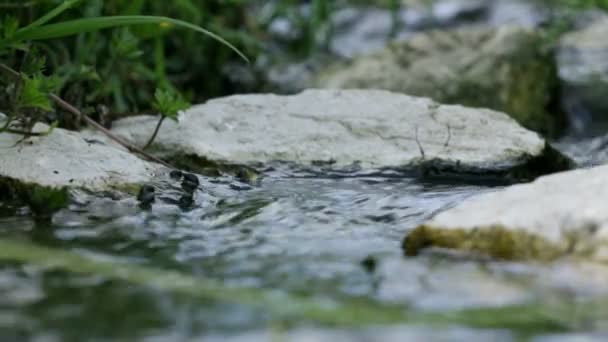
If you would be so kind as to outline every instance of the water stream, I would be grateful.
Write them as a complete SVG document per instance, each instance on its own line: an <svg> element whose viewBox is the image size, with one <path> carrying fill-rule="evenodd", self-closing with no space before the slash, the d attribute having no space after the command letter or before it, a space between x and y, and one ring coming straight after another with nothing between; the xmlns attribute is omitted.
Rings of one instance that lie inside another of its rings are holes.
<svg viewBox="0 0 608 342"><path fill-rule="evenodd" d="M201 279L214 280L229 288L254 288L307 297L312 301L347 301L364 299L374 303L402 306L404 311L437 311L518 304L568 293L569 279L555 282L548 278L568 271L568 265L553 265L553 272L542 266L469 259L458 255L428 255L406 259L399 245L406 232L435 214L473 195L501 188L495 184L433 183L396 173L333 175L314 174L279 166L268 170L256 185L248 185L229 178L200 178L201 184L192 203L179 203L184 192L179 181L166 177L156 182L157 199L151 208L141 208L135 198L116 200L92 196L78 196L72 206L55 214L51 223L35 222L27 208L13 203L0 203L0 237L30 241L39 245L67 250L96 260L176 271ZM2 263L0 270L0 335L7 337L3 341L74 341L115 339L124 340L178 340L206 338L265 341L282 332L283 324L264 309L218 300L206 300L96 275L82 275L21 263ZM488 336L510 340L517 331L472 330L466 327L451 327L439 330L423 326L386 327L365 333L371 338L408 336L434 338L468 336L467 340L487 340ZM352 329L326 331L323 324L296 321L289 329L292 338L307 340L353 339ZM576 293L594 294L600 285L576 289Z"/></svg>

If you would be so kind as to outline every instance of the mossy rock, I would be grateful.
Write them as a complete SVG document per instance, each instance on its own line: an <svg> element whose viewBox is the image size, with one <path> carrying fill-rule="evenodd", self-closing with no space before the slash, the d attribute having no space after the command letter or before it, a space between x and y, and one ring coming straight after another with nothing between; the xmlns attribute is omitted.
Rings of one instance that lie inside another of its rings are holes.
<svg viewBox="0 0 608 342"><path fill-rule="evenodd" d="M348 65L334 65L318 75L314 85L319 87L340 88L365 88L384 89L416 96L429 97L442 103L488 108L507 113L525 127L547 135L555 135L563 125L564 117L552 108L552 101L557 89L557 75L555 61L546 45L546 38L542 32L518 27L501 27L497 28L473 28L445 31L440 30L419 34L404 42L396 42L383 51L372 55L361 57Z"/></svg>
<svg viewBox="0 0 608 342"><path fill-rule="evenodd" d="M408 255L415 255L426 247L439 247L483 254L494 258L513 260L552 260L566 255L602 263L608 262L608 215L603 200L608 197L608 166L604 165L588 169L579 169L541 177L530 183L513 185L478 195L468 199L438 214L430 220L408 233L403 242L404 251Z"/></svg>
<svg viewBox="0 0 608 342"><path fill-rule="evenodd" d="M453 249L483 254L502 260L552 260L565 253L566 248L561 248L537 236L521 231L513 231L500 226L493 226L468 229L454 229L446 230L423 225L414 229L403 241L403 248L406 255L411 256L417 255L423 249L429 247L435 247Z"/></svg>
<svg viewBox="0 0 608 342"><path fill-rule="evenodd" d="M152 180L159 173L165 171L163 166L145 161L114 144L100 142L80 133L57 128L51 134L24 139L20 135L8 133L0 133L0 198L18 200L29 205L39 217L47 216L69 204L70 190L82 190L97 194L113 193L136 194L140 185ZM49 126L38 124L33 128L37 132L46 132Z"/></svg>
<svg viewBox="0 0 608 342"><path fill-rule="evenodd" d="M37 217L44 219L49 217L55 212L66 207L70 201L70 195L67 187L50 187L33 184L22 183L12 179L0 177L0 200L16 200L27 204Z"/></svg>

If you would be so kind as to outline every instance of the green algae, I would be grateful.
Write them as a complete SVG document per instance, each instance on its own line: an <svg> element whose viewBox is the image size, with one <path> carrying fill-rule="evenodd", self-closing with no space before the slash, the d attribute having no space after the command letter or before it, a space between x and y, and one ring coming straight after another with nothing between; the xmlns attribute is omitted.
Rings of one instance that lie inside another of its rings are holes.
<svg viewBox="0 0 608 342"><path fill-rule="evenodd" d="M72 191L83 191L87 193L94 193L95 191L89 190L79 186L60 186L54 187L19 181L8 177L0 177L0 200L15 200L27 204L39 219L51 218L52 214L66 207L70 204ZM142 184L125 183L127 184L117 184L111 185L107 191L99 191L104 194L110 193L110 197L132 196L137 194Z"/></svg>
<svg viewBox="0 0 608 342"><path fill-rule="evenodd" d="M580 329L579 324L601 319L607 313L606 299L597 300L591 303L581 302L573 303L563 299L556 302L547 302L491 308L478 308L441 312L412 312L401 306L382 305L363 299L351 299L340 302L335 300L323 300L276 291L253 288L231 288L213 280L190 276L180 272L90 258L72 251L39 246L30 242L7 239L0 239L0 262L18 262L53 270L59 270L79 274L97 275L112 280L123 281L134 285L150 287L163 291L189 296L195 299L216 300L259 307L269 314L275 322L293 323L303 319L320 323L325 325L356 328L380 324L422 324L443 326L456 324L480 328L493 328L510 329L520 334Z"/></svg>
<svg viewBox="0 0 608 342"><path fill-rule="evenodd" d="M478 227L471 229L444 229L427 225L421 225L408 234L403 241L402 246L406 255L411 256L417 255L423 248L434 247L453 249L469 252L479 253L503 260L553 260L567 253L567 246L559 246L539 236L520 230L510 230L501 226Z"/></svg>
<svg viewBox="0 0 608 342"><path fill-rule="evenodd" d="M55 212L66 207L69 203L70 197L69 192L67 187L51 187L28 183L23 183L13 179L4 177L0 177L0 199L11 200L17 200L29 205L38 218L49 218Z"/></svg>
<svg viewBox="0 0 608 342"><path fill-rule="evenodd" d="M168 155L167 158L171 164L177 167L177 168L200 174L205 176L214 177L220 176L225 174L233 176L243 182L252 184L258 181L260 177L259 172L249 167L242 165L214 161L204 157L198 156L194 154L186 154L178 153Z"/></svg>
<svg viewBox="0 0 608 342"><path fill-rule="evenodd" d="M541 31L532 33L521 33L515 36L513 44L517 44L520 48L509 50L508 54L499 54L490 57L494 65L481 71L494 70L494 74L462 71L462 79L458 83L457 91L450 93L446 93L438 100L448 103L462 104L467 106L491 108L508 114L523 126L546 136L556 136L564 126L564 117L558 112L550 108L554 97L557 95L557 87L558 83L556 62L548 49L543 49L546 38Z"/></svg>

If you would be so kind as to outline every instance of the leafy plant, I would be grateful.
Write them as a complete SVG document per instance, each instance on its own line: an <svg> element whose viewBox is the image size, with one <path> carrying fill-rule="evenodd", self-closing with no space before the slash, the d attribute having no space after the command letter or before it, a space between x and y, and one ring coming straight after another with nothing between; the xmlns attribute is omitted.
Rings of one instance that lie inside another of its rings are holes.
<svg viewBox="0 0 608 342"><path fill-rule="evenodd" d="M187 109L191 105L178 92L171 88L158 88L155 92L155 99L153 106L159 113L161 115L159 120L152 135L143 148L144 149L148 148L152 144L158 133L163 122L167 118L177 121L177 116L180 111Z"/></svg>
<svg viewBox="0 0 608 342"><path fill-rule="evenodd" d="M15 16L3 19L0 41L0 55L7 55L20 62L20 72L15 76L9 66L3 65L2 69L8 72L12 78L5 90L5 97L9 97L8 119L3 129L16 132L12 125L17 122L25 129L21 132L29 134L42 113L53 110L47 96L58 89L61 84L56 77L44 76L45 59L41 57L33 42L43 41L88 33L105 29L138 25L155 25L162 28L184 28L207 36L235 51L243 59L248 60L237 48L218 35L199 26L184 21L163 16L130 15L105 16L65 20L55 23L48 23L64 12L82 2L82 0L66 0L26 26L20 27ZM142 54L136 47L137 43L128 31L121 31L122 35L113 40L114 63L123 58L137 59ZM113 92L116 101L120 103L123 98L119 92L121 88L120 79L113 79L108 83L113 85ZM177 96L172 96L174 106L181 105ZM99 80L98 74L89 73L90 79ZM164 96L162 105L169 106L168 98ZM29 69L28 58L36 63ZM82 68L79 76L86 75L86 68ZM165 84L169 83L163 74L161 81ZM69 82L69 79L62 78L64 82ZM48 50L48 46L40 45ZM174 108L163 108L171 110Z"/></svg>

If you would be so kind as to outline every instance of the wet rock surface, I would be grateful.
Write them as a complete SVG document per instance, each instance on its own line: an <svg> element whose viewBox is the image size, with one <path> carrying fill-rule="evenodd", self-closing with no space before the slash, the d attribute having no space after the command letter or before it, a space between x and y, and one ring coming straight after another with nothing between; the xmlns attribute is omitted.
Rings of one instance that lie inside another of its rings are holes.
<svg viewBox="0 0 608 342"><path fill-rule="evenodd" d="M539 158L546 158L542 164L546 172L567 168L568 163L547 149L544 141L536 134L521 127L507 115L490 110L441 105L425 98L417 98L385 91L367 90L307 90L298 95L288 96L266 95L242 95L213 100L193 108L184 114L177 123L165 123L152 148L170 159L179 159L178 155L191 155L203 160L224 163L249 164L276 161L291 162L305 166L324 165L331 169L363 169L402 168L425 172L450 172L456 174L500 174L504 176L517 169L526 177L538 175L542 170L530 166ZM154 117L142 116L119 121L114 127L114 132L137 144L144 142L157 121Z"/></svg>
<svg viewBox="0 0 608 342"><path fill-rule="evenodd" d="M43 136L24 139L19 135L4 133L0 134L0 182L5 190L35 186L52 189L75 188L93 191L108 191L112 190L127 191L141 184L154 178L155 174L162 171L161 166L141 160L123 149L95 140L88 139L79 133L55 128L51 134ZM45 125L39 124L35 130L42 133L49 128Z"/></svg>
<svg viewBox="0 0 608 342"><path fill-rule="evenodd" d="M605 177L608 171L608 166L599 166L594 168L565 172L540 178L531 183L512 186L500 191L482 195L464 202L455 207L440 214L416 229L405 238L404 247L407 254L415 254L425 247L445 247L480 253L503 259L538 259L547 260L569 255L575 255L589 259L604 262L608 259L608 216L600 199L608 195L608 183Z"/></svg>
<svg viewBox="0 0 608 342"><path fill-rule="evenodd" d="M555 87L556 73L549 51L543 51L543 39L541 34L532 30L513 26L495 28L469 28L447 31L434 31L413 36L404 42L397 42L381 52L359 58L345 66L334 66L320 73L313 85L323 88L361 88L384 89L411 95L428 97L443 103L456 103L469 106L490 108L507 113L528 128L550 134L556 132L560 124L560 118L546 110Z"/></svg>

